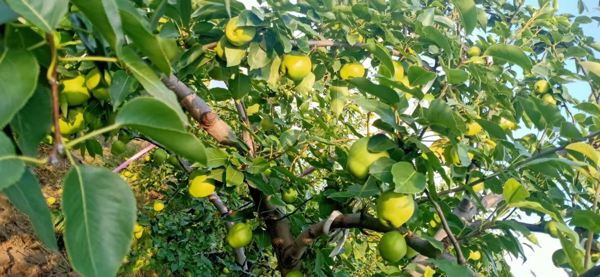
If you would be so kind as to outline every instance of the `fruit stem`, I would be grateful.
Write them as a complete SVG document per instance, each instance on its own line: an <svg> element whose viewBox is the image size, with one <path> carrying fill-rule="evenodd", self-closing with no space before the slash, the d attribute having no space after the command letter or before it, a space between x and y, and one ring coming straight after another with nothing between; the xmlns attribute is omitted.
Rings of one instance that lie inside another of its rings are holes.
<svg viewBox="0 0 600 277"><path fill-rule="evenodd" d="M48 160L47 158L39 159L29 157L25 156L17 156L17 158L23 161L28 162L34 163L37 164L45 164Z"/></svg>
<svg viewBox="0 0 600 277"><path fill-rule="evenodd" d="M66 144L65 143L65 147L69 149L81 142L86 140L92 137L99 135L103 133L108 132L121 127L121 125L119 124L113 124L86 134L85 135L73 140Z"/></svg>
<svg viewBox="0 0 600 277"><path fill-rule="evenodd" d="M85 56L81 57L59 57L59 61L65 62L74 61L78 62L83 61L98 61L111 62L115 63L119 61L117 58L108 57L92 56Z"/></svg>

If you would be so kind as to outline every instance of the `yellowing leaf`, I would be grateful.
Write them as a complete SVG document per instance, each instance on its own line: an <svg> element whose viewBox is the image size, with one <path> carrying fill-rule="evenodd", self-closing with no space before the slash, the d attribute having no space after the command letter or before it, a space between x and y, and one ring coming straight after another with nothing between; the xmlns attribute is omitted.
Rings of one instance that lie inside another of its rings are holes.
<svg viewBox="0 0 600 277"><path fill-rule="evenodd" d="M437 272L430 267L428 265L425 270L424 277L433 277L433 275Z"/></svg>
<svg viewBox="0 0 600 277"><path fill-rule="evenodd" d="M504 198L507 203L512 203L524 201L530 196L530 194L518 181L513 178L510 178L506 183L504 187L504 193L503 191Z"/></svg>

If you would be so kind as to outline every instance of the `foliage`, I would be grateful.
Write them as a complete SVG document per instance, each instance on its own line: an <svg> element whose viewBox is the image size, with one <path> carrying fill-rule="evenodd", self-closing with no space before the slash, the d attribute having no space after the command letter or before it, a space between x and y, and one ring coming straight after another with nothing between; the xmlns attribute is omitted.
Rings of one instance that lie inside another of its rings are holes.
<svg viewBox="0 0 600 277"><path fill-rule="evenodd" d="M37 190L38 182L30 169L36 165L67 158L73 166L65 178L61 207L65 246L74 271L85 276L108 276L152 269L165 274L213 276L232 270L235 274L274 275L299 270L311 276L399 275L403 271L430 276L510 275L505 255L525 258L521 236L537 244L531 233L552 222L568 263L559 266L577 276L593 268L598 228L598 137L600 130L600 64L594 56L600 45L582 31L582 25L600 22L600 18L581 15L587 8L578 0L579 16L560 13L557 1L538 0L539 8L522 1L462 0L392 0L388 1L334 0L268 1L250 10L238 1L144 0L0 0L0 132L0 188L20 210L31 218L40 240L53 250L58 247L51 235L50 213ZM80 164L73 158L73 151L96 158L105 154L99 140L119 141L112 154L120 156L131 137L154 143L185 163L168 165L162 149L140 169L120 177L106 168ZM375 219L378 199L391 190L415 199L415 212L401 228L394 228ZM405 234L407 245L423 255L391 263L382 260L376 249L383 232L392 230ZM253 228L253 241L240 252L226 244L227 230L236 222L245 222ZM194 174L206 175L216 182L216 194L196 200L187 191ZM570 95L566 85L573 81L588 82L592 93L585 102ZM150 203L136 203L132 190L139 194L158 193L166 209L153 211ZM363 137L369 137L366 151L374 160L349 155L351 144ZM365 65L364 77L357 73L339 74L345 64ZM50 157L36 157L39 143L55 145ZM331 243L327 240L328 224L344 231ZM539 224L526 224L516 221L524 214L539 217ZM282 192L298 191L298 199L283 202ZM549 82L549 90L536 88L542 79ZM461 262L470 253L480 253L480 258ZM348 169L360 162L361 176ZM360 219L351 226L334 224L350 222L355 214ZM445 228L448 238L435 239ZM144 229L133 234L136 222ZM234 212L223 212L222 202ZM471 188L483 182L483 191Z"/></svg>

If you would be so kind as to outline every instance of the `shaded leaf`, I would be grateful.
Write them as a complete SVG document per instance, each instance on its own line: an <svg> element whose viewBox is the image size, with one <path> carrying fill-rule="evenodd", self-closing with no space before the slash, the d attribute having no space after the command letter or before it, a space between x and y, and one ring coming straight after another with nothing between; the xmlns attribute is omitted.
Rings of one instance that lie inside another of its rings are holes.
<svg viewBox="0 0 600 277"><path fill-rule="evenodd" d="M8 197L11 203L20 211L28 216L37 236L44 245L53 251L58 251L58 248L55 236L54 227L46 201L42 193L40 185L36 177L30 170L26 170L19 181L14 185L4 189L3 191Z"/></svg>
<svg viewBox="0 0 600 277"><path fill-rule="evenodd" d="M12 118L19 110L25 106L29 99L34 93L38 79L39 65L35 57L29 52L22 49L11 49L4 52L0 53L0 88L0 100L0 129L9 123Z"/></svg>
<svg viewBox="0 0 600 277"><path fill-rule="evenodd" d="M116 174L104 168L89 166L76 166L71 168L65 177L63 185L64 190L63 194L62 209L65 219L64 241L73 267L82 276L115 276L130 248L136 215L136 201L132 192L127 183Z"/></svg>
<svg viewBox="0 0 600 277"><path fill-rule="evenodd" d="M0 191L16 183L21 177L25 170L25 164L21 160L17 158L15 148L9 137L3 132L0 132L0 176L2 176L0 179Z"/></svg>
<svg viewBox="0 0 600 277"><path fill-rule="evenodd" d="M25 106L14 116L10 124L12 131L16 133L17 142L16 142L23 155L36 158L37 156L39 144L51 130L52 120L52 109L49 89L43 86L38 85L33 96L29 100Z"/></svg>

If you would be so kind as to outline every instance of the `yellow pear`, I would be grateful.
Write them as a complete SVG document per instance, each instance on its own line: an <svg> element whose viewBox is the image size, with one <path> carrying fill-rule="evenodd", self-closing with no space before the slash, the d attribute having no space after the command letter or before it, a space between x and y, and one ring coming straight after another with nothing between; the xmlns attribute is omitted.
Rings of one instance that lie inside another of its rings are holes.
<svg viewBox="0 0 600 277"><path fill-rule="evenodd" d="M309 57L299 53L294 53L285 55L282 61L280 68L281 73L285 74L288 78L294 81L300 81L304 79L311 71L312 67L312 63Z"/></svg>
<svg viewBox="0 0 600 277"><path fill-rule="evenodd" d="M474 121L468 124L467 125L468 131L464 134L467 136L473 136L480 132L482 129L482 127L476 122Z"/></svg>
<svg viewBox="0 0 600 277"><path fill-rule="evenodd" d="M226 36L229 42L235 46L243 46L249 42L255 37L256 33L256 27L250 26L238 26L238 17L233 17L226 25L225 30Z"/></svg>
<svg viewBox="0 0 600 277"><path fill-rule="evenodd" d="M110 95L109 88L104 87L100 87L93 90L92 91L93 97L99 100L103 100L106 101L110 100Z"/></svg>
<svg viewBox="0 0 600 277"><path fill-rule="evenodd" d="M252 238L252 230L250 226L244 223L237 223L230 229L226 239L230 246L234 248L239 248L247 246L251 242Z"/></svg>
<svg viewBox="0 0 600 277"><path fill-rule="evenodd" d="M548 92L550 90L550 86L549 82L544 79L537 81L534 85L534 91L539 94L543 94Z"/></svg>
<svg viewBox="0 0 600 277"><path fill-rule="evenodd" d="M544 94L541 98L547 102L552 103L550 104L556 105L557 103L557 102L554 98L552 94L548 93Z"/></svg>
<svg viewBox="0 0 600 277"><path fill-rule="evenodd" d="M66 80L63 81L64 88L61 93L66 95L67 102L69 106L77 106L82 104L86 102L90 97L88 90L85 85L85 78L82 74L72 79Z"/></svg>
<svg viewBox="0 0 600 277"><path fill-rule="evenodd" d="M396 193L392 191L386 191L377 199L377 214L380 221L387 226L393 226L394 228L398 228L412 217L414 210L414 201L411 195L407 195L400 193Z"/></svg>
<svg viewBox="0 0 600 277"><path fill-rule="evenodd" d="M481 55L481 51L479 47L475 46L472 46L468 51L468 57L472 58L473 57L479 57Z"/></svg>
<svg viewBox="0 0 600 277"><path fill-rule="evenodd" d="M354 62L356 63L348 63L343 66L340 71L340 77L345 80L351 78L363 77L365 73L365 69L363 65L358 62Z"/></svg>
<svg viewBox="0 0 600 277"><path fill-rule="evenodd" d="M191 183L189 187L189 191L192 196L196 198L199 198L206 197L211 194L215 191L215 182L213 179L209 179L206 175L199 175L194 178Z"/></svg>
<svg viewBox="0 0 600 277"><path fill-rule="evenodd" d="M63 135L70 135L82 130L85 126L84 116L82 111L77 110L76 112L69 111L69 118L74 118L73 122L69 122L69 120L65 120L61 117L59 120L60 133Z"/></svg>
<svg viewBox="0 0 600 277"><path fill-rule="evenodd" d="M351 174L352 174L357 178L361 180L366 179L369 173L369 169L372 164L380 158L385 157L389 157L389 155L386 151L378 152L372 152L368 150L368 145L369 137L365 137L360 139L353 143L351 147L348 155L347 166Z"/></svg>

